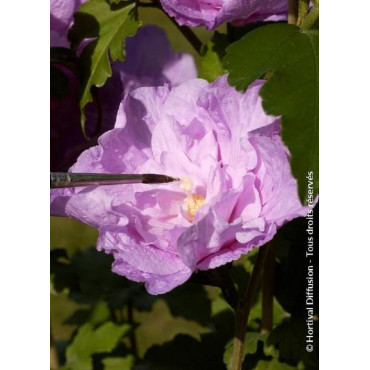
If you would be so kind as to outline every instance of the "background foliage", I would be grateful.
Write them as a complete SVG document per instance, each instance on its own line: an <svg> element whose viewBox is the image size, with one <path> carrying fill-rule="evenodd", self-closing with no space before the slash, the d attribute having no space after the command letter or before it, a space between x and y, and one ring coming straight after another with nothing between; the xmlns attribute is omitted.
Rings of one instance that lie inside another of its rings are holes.
<svg viewBox="0 0 370 370"><path fill-rule="evenodd" d="M165 295L153 296L147 294L143 286L111 273L112 257L95 250L96 231L73 220L51 218L52 241L51 262L51 327L56 347L65 369L172 369L197 369L208 370L227 369L229 365L234 327L234 312L224 299L220 288L191 281ZM261 332L262 302L261 288L252 308L246 337L244 369L318 369L317 336L315 340L315 351L309 354L305 348L306 322L305 298L307 262L305 256L307 242L305 232L307 225L305 218L291 221L281 229L274 240L274 249L276 257L273 323L272 332ZM235 262L231 269L232 278L241 289L245 286L257 253L253 252ZM316 301L314 315L318 315L318 306ZM318 207L315 211L315 222L317 223ZM315 337L318 332L316 323Z"/></svg>
<svg viewBox="0 0 370 370"><path fill-rule="evenodd" d="M204 370L229 369L234 329L234 311L225 300L216 281L196 273L189 282L164 295L151 297L141 285L111 273L112 256L95 251L97 231L72 220L51 218L51 323L52 343L63 369L78 370L90 369L179 370L197 369ZM109 58L123 60L125 36L133 35L141 24L156 24L165 29L174 50L188 52L194 56L201 77L211 82L224 73L229 73L229 83L242 91L258 77L268 79L261 92L266 113L282 116L284 141L292 153L292 172L298 180L301 199L305 202L307 195L307 171L318 172L318 31L281 23L237 28L222 26L214 33L201 28L192 29L203 45L199 55L164 13L160 9L135 8L132 1L120 1L90 0L80 9L70 34L73 50L77 51L84 37L94 38L70 66L71 57L52 51L52 58L81 72L82 88L80 103L82 114L81 124L84 129L84 107L92 98L90 91L92 86L102 86L111 75ZM272 326L265 331L262 320L263 298L261 283L251 311L245 343L243 369L271 370L318 369L317 344L313 352L308 353L305 348L306 323L305 298L307 263L305 253L307 246L306 219L296 219L283 227L274 239L273 311ZM238 290L243 290L248 281L257 254L253 251L227 268ZM63 74L51 69L52 82L60 88L52 90L52 95L63 94ZM317 337L318 307L315 300L315 334ZM314 194L318 193L318 178L314 179ZM315 225L318 225L318 206L315 210ZM318 257L318 244L314 254Z"/></svg>

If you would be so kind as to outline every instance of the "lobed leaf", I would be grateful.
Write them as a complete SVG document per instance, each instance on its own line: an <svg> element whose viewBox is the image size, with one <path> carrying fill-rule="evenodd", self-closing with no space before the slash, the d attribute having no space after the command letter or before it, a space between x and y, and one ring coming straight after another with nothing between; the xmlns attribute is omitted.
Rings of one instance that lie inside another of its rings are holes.
<svg viewBox="0 0 370 370"><path fill-rule="evenodd" d="M201 65L200 66L199 77L205 79L209 82L213 82L215 80L220 76L225 74L226 71L222 64L222 60L225 54L225 50L229 42L227 36L216 31L215 32L210 41L209 41L203 46L202 51Z"/></svg>
<svg viewBox="0 0 370 370"><path fill-rule="evenodd" d="M252 82L268 73L269 77L260 92L263 102L263 107L267 114L278 116L282 116L282 134L283 140L291 152L291 162L292 172L298 181L299 193L302 203L307 203L307 196L311 190L314 197L318 192L319 182L319 169L318 158L319 154L318 89L318 32L303 30L293 25L280 23L260 27L250 32L226 49L227 54L223 62L229 73L229 83L239 90L245 90ZM309 189L309 185L306 175L313 170L314 178L312 189Z"/></svg>
<svg viewBox="0 0 370 370"><path fill-rule="evenodd" d="M319 345L318 328L318 321L314 321L313 348L313 352L307 352L306 347L307 324L306 322L307 316L292 315L290 319L282 323L273 330L267 340L267 344L275 347L279 349L279 360L283 361L294 366L298 366L299 363L303 362L306 369L316 368L318 363L319 358L318 349Z"/></svg>
<svg viewBox="0 0 370 370"><path fill-rule="evenodd" d="M110 5L104 0L90 0L83 4L75 15L75 19L74 24L69 33L72 46L75 50L88 40L91 40L83 50L79 59L82 75L82 88L80 100L81 118L81 126L86 137L84 107L93 100L90 89L93 86L101 87L112 74L110 60L114 61L117 60L123 61L125 57L124 50L125 41L126 37L133 36L136 32L140 22L135 19L135 4L133 1Z"/></svg>
<svg viewBox="0 0 370 370"><path fill-rule="evenodd" d="M265 345L268 335L268 333L254 332L247 332L245 336L245 340L243 350L243 360L248 355L253 354L257 355L259 342L263 343ZM234 347L233 348L233 343L234 339L232 339L226 344L223 359L224 363L227 369L230 370L233 368L233 360L232 356ZM263 352L262 353L263 356L266 357Z"/></svg>
<svg viewBox="0 0 370 370"><path fill-rule="evenodd" d="M135 319L139 326L136 331L136 335L138 347L137 350L140 357L144 355L149 348L156 344L162 344L172 339L179 334L186 334L200 341L202 334L209 333L210 329L201 325L195 321L187 319L181 316L173 317L167 304L164 300L160 299L154 303L151 312L136 312Z"/></svg>
<svg viewBox="0 0 370 370"><path fill-rule="evenodd" d="M259 361L256 368L254 369L259 370L296 370L297 368L298 367L293 367L287 364L280 362L275 358L271 361Z"/></svg>
<svg viewBox="0 0 370 370"><path fill-rule="evenodd" d="M83 325L79 330L73 341L68 347L66 352L67 364L67 368L74 370L87 370L92 369L92 361L91 356L96 353L111 352L116 346L120 338L129 331L130 326L126 324L122 325L117 325L111 322L107 322L94 330L90 323Z"/></svg>

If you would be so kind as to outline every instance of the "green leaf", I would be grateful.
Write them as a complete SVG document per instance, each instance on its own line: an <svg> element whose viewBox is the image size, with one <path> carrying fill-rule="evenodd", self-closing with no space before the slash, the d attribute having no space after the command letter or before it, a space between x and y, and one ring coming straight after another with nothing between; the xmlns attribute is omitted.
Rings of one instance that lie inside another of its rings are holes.
<svg viewBox="0 0 370 370"><path fill-rule="evenodd" d="M279 349L279 360L286 362L294 366L303 360L306 369L314 368L318 366L318 349L319 345L318 330L318 321L314 321L313 342L313 352L307 352L306 347L307 324L306 322L307 316L297 316L293 315L288 321L282 323L272 331L267 340L267 345L273 345Z"/></svg>
<svg viewBox="0 0 370 370"><path fill-rule="evenodd" d="M318 31L304 31L293 25L280 23L260 27L248 33L240 40L227 47L224 63L229 72L229 83L239 90L244 90L255 80L263 77L267 72L269 77L260 92L263 102L263 107L267 114L278 116L282 115L282 136L291 153L291 165L293 174L298 180L300 198L305 204L308 193L308 181L306 177L309 171L313 171L314 178L312 191L314 196L318 193L319 182L318 161L319 150L318 95Z"/></svg>
<svg viewBox="0 0 370 370"><path fill-rule="evenodd" d="M230 306L226 301L222 295L221 290L220 288L210 287L213 289L217 289L217 295L211 302L211 312L212 316L214 316L220 313L227 311L234 312Z"/></svg>
<svg viewBox="0 0 370 370"><path fill-rule="evenodd" d="M96 302L92 308L91 314L89 320L89 321L92 325L96 325L102 323L106 321L110 318L111 314L108 306L106 302Z"/></svg>
<svg viewBox="0 0 370 370"><path fill-rule="evenodd" d="M226 71L222 64L222 60L225 55L225 50L229 42L228 41L227 35L215 31L214 35L213 35L211 40L209 41L203 46L201 62L199 74L199 77L205 79L210 82L212 82L220 76L225 74Z"/></svg>
<svg viewBox="0 0 370 370"><path fill-rule="evenodd" d="M293 367L287 364L279 362L275 357L272 361L259 361L255 370L296 370L297 368L298 367Z"/></svg>
<svg viewBox="0 0 370 370"><path fill-rule="evenodd" d="M232 362L233 344L233 340L235 339L231 339L227 344L225 348L225 351L223 357L224 362L228 370L230 370L232 367ZM244 350L243 353L243 357L244 359L245 354Z"/></svg>
<svg viewBox="0 0 370 370"><path fill-rule="evenodd" d="M134 356L130 355L128 355L128 356L124 358L118 357L109 357L102 360L102 362L104 366L104 370L131 370L135 360Z"/></svg>
<svg viewBox="0 0 370 370"><path fill-rule="evenodd" d="M95 38L95 40L90 42L84 49L79 59L82 73L82 89L80 101L81 117L81 126L86 137L85 126L84 106L93 100L90 90L92 86L102 87L112 74L110 63L110 59L113 61L118 60L123 61L125 56L124 51L125 40L127 36L132 36L136 33L139 23L135 18L135 12L136 10L134 2L126 2L111 6L104 0L90 0L83 4L75 15L74 24L68 35L75 50L85 38Z"/></svg>
<svg viewBox="0 0 370 370"><path fill-rule="evenodd" d="M268 333L252 332L247 332L245 336L245 341L243 351L243 358L248 354L256 354L258 347L258 341L265 342L267 338ZM226 344L223 360L228 370L232 369L233 339Z"/></svg>
<svg viewBox="0 0 370 370"><path fill-rule="evenodd" d="M262 306L262 291L258 295L256 302L251 309L249 318L248 322L248 326L252 328L252 330L259 330L261 324ZM289 316L284 310L275 297L273 299L273 327L281 323L283 319Z"/></svg>
<svg viewBox="0 0 370 370"><path fill-rule="evenodd" d="M150 347L156 344L162 344L174 338L178 334L186 334L200 341L201 334L208 333L211 331L209 328L202 326L195 321L186 319L182 317L173 317L167 304L164 300L160 299L154 303L151 312L135 312L135 320L139 325L135 332L138 346L137 351L139 356L142 357Z"/></svg>
<svg viewBox="0 0 370 370"><path fill-rule="evenodd" d="M88 370L92 369L92 363L91 354L99 353L111 352L116 346L121 337L129 331L130 326L126 324L122 325L117 325L111 322L107 322L95 330L91 324L86 324L81 327L80 328L72 343L68 347L66 352L67 368L74 370Z"/></svg>

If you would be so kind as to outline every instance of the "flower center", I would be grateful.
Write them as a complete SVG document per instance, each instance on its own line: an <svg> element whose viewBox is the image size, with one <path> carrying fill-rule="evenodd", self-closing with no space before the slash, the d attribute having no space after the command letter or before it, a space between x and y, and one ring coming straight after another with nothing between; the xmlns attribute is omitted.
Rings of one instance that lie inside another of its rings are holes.
<svg viewBox="0 0 370 370"><path fill-rule="evenodd" d="M190 194L192 195L188 195L186 199L184 200L187 206L189 215L192 218L194 218L196 213L197 212L199 208L203 206L205 202L205 198L203 195L199 194Z"/></svg>
<svg viewBox="0 0 370 370"><path fill-rule="evenodd" d="M192 181L189 177L185 176L186 177L181 178L180 187L187 195L187 196L184 200L185 203L187 207L188 214L190 219L193 220L197 211L199 210L199 208L203 206L205 202L205 196L201 194L193 193L192 194L192 190L194 186Z"/></svg>

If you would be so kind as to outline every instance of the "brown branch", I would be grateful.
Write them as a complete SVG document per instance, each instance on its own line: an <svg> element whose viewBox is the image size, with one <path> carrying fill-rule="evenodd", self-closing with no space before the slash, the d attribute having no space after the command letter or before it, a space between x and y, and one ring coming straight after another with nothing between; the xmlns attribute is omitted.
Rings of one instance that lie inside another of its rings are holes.
<svg viewBox="0 0 370 370"><path fill-rule="evenodd" d="M273 298L274 284L275 262L275 256L273 247L271 246L268 251L265 262L263 270L262 281L262 315L261 332L268 332L272 330L273 324Z"/></svg>
<svg viewBox="0 0 370 370"><path fill-rule="evenodd" d="M168 17L177 28L183 35L193 47L198 54L201 55L202 43L196 35L189 27L185 26L181 26L177 23L175 19L169 16Z"/></svg>
<svg viewBox="0 0 370 370"><path fill-rule="evenodd" d="M298 0L288 0L288 24L292 24L295 25L297 24L298 8Z"/></svg>
<svg viewBox="0 0 370 370"><path fill-rule="evenodd" d="M258 288L259 281L261 277L264 264L270 247L270 243L268 243L259 249L258 255L247 287L244 296L240 298L236 313L235 326L235 331L233 343L232 365L231 366L231 370L241 370L242 366L244 349L245 338L248 320L252 304Z"/></svg>

